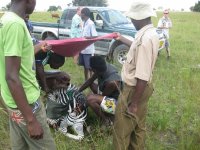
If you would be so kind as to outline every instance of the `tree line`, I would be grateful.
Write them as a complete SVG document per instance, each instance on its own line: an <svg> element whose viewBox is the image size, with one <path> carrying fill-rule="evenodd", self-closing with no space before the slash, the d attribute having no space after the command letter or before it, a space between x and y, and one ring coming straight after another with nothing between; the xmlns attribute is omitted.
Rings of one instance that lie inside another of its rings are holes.
<svg viewBox="0 0 200 150"><path fill-rule="evenodd" d="M108 4L107 0L73 0L72 3L68 4L66 4L66 7L71 5L76 6L95 6L102 7L102 6L106 7ZM190 10L194 12L200 12L200 0L194 5L195 6L190 7ZM49 6L49 9L46 11L55 11L62 10L61 6ZM6 6L1 8L3 11L8 10L9 10L9 9L11 5L11 3L8 3Z"/></svg>
<svg viewBox="0 0 200 150"><path fill-rule="evenodd" d="M71 5L76 6L91 6L106 7L108 5L107 2L107 0L73 0L72 3L66 4L66 7ZM50 6L48 10L49 11L56 11L63 8L59 7L59 8L55 6Z"/></svg>
<svg viewBox="0 0 200 150"><path fill-rule="evenodd" d="M195 3L195 5L191 7L190 8L191 11L196 12L200 12L200 0L197 2L199 3Z"/></svg>
<svg viewBox="0 0 200 150"><path fill-rule="evenodd" d="M72 3L68 4L66 2L66 6L64 7L67 7L71 5L76 6L92 6L105 7L109 4L106 3L108 3L107 0L73 0ZM48 10L46 11L55 11L62 10L62 7L60 6L49 6ZM5 10L9 10L9 9L11 5L11 3L8 3L6 6L1 8L1 9L5 11Z"/></svg>

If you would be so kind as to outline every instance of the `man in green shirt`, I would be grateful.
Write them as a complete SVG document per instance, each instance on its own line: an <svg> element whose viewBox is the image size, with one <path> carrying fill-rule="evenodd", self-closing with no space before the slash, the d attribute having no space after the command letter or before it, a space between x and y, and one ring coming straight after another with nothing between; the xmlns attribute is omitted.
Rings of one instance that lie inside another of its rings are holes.
<svg viewBox="0 0 200 150"><path fill-rule="evenodd" d="M11 0L11 11L6 13L0 20L0 76L1 94L3 99L5 103L8 108L9 114L10 131L11 145L12 149L25 149L23 150L32 149L49 149L54 150L55 146L54 142L50 134L50 131L46 122L46 115L42 104L39 100L40 92L38 84L35 76L34 53L34 49L31 37L24 21L25 14L31 14L35 8L36 0Z"/></svg>

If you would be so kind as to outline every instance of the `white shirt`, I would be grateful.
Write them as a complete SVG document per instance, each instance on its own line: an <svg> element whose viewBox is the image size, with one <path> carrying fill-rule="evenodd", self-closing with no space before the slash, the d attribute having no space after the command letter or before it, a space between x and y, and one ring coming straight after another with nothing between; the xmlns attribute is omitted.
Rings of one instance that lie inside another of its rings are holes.
<svg viewBox="0 0 200 150"><path fill-rule="evenodd" d="M158 26L156 27L160 28L165 27L165 29L162 29L164 33L167 37L168 39L169 37L169 28L173 27L172 26L172 23L170 18L168 17L169 18L163 17L159 19Z"/></svg>
<svg viewBox="0 0 200 150"><path fill-rule="evenodd" d="M94 22L89 18L85 23L84 21L83 32L83 37L90 37L97 36L97 33ZM81 51L82 54L91 54L93 55L95 51L95 49L94 44L89 45L88 47Z"/></svg>

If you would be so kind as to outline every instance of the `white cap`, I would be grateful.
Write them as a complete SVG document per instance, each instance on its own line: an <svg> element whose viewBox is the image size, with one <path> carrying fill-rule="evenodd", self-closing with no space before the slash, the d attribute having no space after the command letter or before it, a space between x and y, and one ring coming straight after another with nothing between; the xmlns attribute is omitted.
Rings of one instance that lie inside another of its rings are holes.
<svg viewBox="0 0 200 150"><path fill-rule="evenodd" d="M149 3L145 1L134 0L134 2L132 3L130 8L128 12L125 13L126 16L136 20L142 20L152 16L157 17L157 16L155 12Z"/></svg>

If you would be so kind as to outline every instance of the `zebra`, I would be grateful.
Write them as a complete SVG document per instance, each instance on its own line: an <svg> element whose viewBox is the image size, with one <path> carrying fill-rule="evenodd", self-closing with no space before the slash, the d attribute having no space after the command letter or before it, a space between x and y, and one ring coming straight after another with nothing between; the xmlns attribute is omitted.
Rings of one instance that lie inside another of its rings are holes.
<svg viewBox="0 0 200 150"><path fill-rule="evenodd" d="M46 108L47 118L47 123L54 128L58 129L60 132L69 137L78 140L80 140L84 138L83 127L83 125L87 116L87 110L86 99L85 95L81 92L78 92L78 88L74 85L73 84L69 84L66 88L61 88L55 89L48 93L47 96ZM70 125L76 134L77 135L75 135L68 133L68 127L70 127Z"/></svg>

